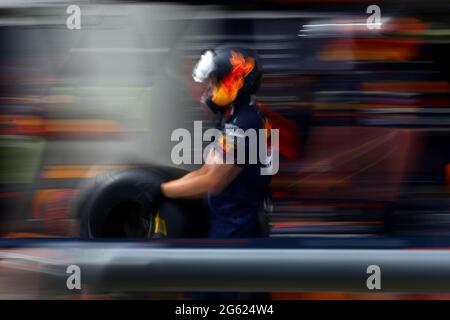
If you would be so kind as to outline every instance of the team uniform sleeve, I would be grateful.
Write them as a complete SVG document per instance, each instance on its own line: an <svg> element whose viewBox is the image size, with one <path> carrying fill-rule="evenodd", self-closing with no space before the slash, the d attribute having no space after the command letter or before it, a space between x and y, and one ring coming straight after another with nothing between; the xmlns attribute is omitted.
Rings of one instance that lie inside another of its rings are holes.
<svg viewBox="0 0 450 320"><path fill-rule="evenodd" d="M257 153L253 156L257 159L258 135L258 126L257 119L248 119L245 118L239 119L232 124L225 127L217 138L214 149L217 155L219 155L222 159L223 163L231 163L240 167L244 167L250 163L249 151ZM256 148L250 148L251 139L245 135L249 129L253 129L257 138L252 141L256 144ZM246 154L238 154L238 150L241 153L243 149Z"/></svg>

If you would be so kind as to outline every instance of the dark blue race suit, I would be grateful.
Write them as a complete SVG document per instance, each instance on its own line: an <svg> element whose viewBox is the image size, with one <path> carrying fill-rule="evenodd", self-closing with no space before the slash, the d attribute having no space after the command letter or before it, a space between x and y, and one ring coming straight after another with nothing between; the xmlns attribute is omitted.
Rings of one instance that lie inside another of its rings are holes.
<svg viewBox="0 0 450 320"><path fill-rule="evenodd" d="M217 127L221 132L221 137L215 141L214 148L216 152L221 152L223 156L232 151L233 163L243 169L239 175L219 194L208 194L209 220L209 238L241 238L256 237L260 235L259 213L262 208L264 199L266 197L271 176L261 174L261 168L267 164L266 160L260 162L259 151L260 143L256 143L256 162L249 156L250 146L250 138L242 138L235 130L241 128L244 132L249 129L254 129L258 138L258 129L267 129L266 117L249 96L234 102L229 113L224 114ZM244 163L238 163L237 151L238 145L243 143L245 151ZM270 148L266 144L268 153L270 153Z"/></svg>

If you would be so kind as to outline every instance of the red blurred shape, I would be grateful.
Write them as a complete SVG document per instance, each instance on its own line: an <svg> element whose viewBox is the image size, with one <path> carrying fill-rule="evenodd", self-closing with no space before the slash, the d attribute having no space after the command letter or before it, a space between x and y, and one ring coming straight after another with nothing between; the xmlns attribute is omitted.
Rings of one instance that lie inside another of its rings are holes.
<svg viewBox="0 0 450 320"><path fill-rule="evenodd" d="M271 123L272 129L279 129L279 149L280 155L284 156L289 160L295 160L299 158L300 154L300 147L301 143L300 136L300 127L296 123L273 111L269 107L258 101L257 104L266 115Z"/></svg>

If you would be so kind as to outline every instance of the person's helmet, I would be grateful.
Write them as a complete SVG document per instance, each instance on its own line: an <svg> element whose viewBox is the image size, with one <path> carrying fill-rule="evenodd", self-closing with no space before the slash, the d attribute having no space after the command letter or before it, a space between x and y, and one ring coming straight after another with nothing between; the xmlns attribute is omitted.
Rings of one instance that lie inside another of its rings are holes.
<svg viewBox="0 0 450 320"><path fill-rule="evenodd" d="M256 52L253 50L227 46L204 52L193 70L192 76L196 82L209 83L210 85L201 100L206 103L213 112L217 112L232 104L236 99L253 94L259 89L261 77L260 64Z"/></svg>

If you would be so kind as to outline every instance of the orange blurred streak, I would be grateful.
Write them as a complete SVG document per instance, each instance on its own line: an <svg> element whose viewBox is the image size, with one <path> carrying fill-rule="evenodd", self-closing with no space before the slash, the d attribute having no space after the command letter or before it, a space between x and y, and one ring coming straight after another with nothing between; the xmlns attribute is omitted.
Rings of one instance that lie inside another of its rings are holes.
<svg viewBox="0 0 450 320"><path fill-rule="evenodd" d="M83 135L120 133L124 131L121 125L117 122L112 120L92 119L66 119L46 120L39 116L17 115L0 115L0 134L5 135L21 135L70 134Z"/></svg>
<svg viewBox="0 0 450 320"><path fill-rule="evenodd" d="M46 120L46 132L50 134L53 133L79 133L83 134L100 133L115 133L123 131L120 125L116 121L108 120Z"/></svg>
<svg viewBox="0 0 450 320"><path fill-rule="evenodd" d="M64 236L60 236L52 234L31 233L24 232L19 232L15 233L9 233L3 236L2 238L61 238Z"/></svg>
<svg viewBox="0 0 450 320"><path fill-rule="evenodd" d="M382 29L384 31L408 31L406 32L422 31L428 29L428 25L421 21L415 18L392 18L385 24L383 24ZM367 27L365 25L365 31L367 31Z"/></svg>
<svg viewBox="0 0 450 320"><path fill-rule="evenodd" d="M417 53L419 41L412 39L400 39L339 39L331 41L318 55L320 60L332 61L336 60L409 60L415 57Z"/></svg>
<svg viewBox="0 0 450 320"><path fill-rule="evenodd" d="M448 82L444 81L431 81L413 82L387 81L382 82L362 82L362 90L367 91L378 92L382 91L395 92L424 92L433 93L446 92L450 91L450 86Z"/></svg>
<svg viewBox="0 0 450 320"><path fill-rule="evenodd" d="M34 195L32 206L32 216L35 218L41 218L47 215L43 208L48 204L54 201L60 197L69 196L73 195L78 191L74 189L42 189L36 191ZM65 212L59 212L61 215L67 212L63 210ZM64 209L70 209L67 207L63 208Z"/></svg>
<svg viewBox="0 0 450 320"><path fill-rule="evenodd" d="M38 223L47 232L53 234L66 234L69 229L71 224L70 215L71 205L74 198L78 194L78 189L44 189L35 191L32 203L32 216L34 219L38 219Z"/></svg>
<svg viewBox="0 0 450 320"><path fill-rule="evenodd" d="M41 178L46 179L74 179L91 178L96 176L99 174L108 170L119 169L124 169L134 167L131 165L50 165L52 166L47 166L41 174Z"/></svg>
<svg viewBox="0 0 450 320"><path fill-rule="evenodd" d="M41 134L45 132L45 121L41 117L35 116L9 115L0 115L0 133L4 135L11 134L22 134L37 135Z"/></svg>

